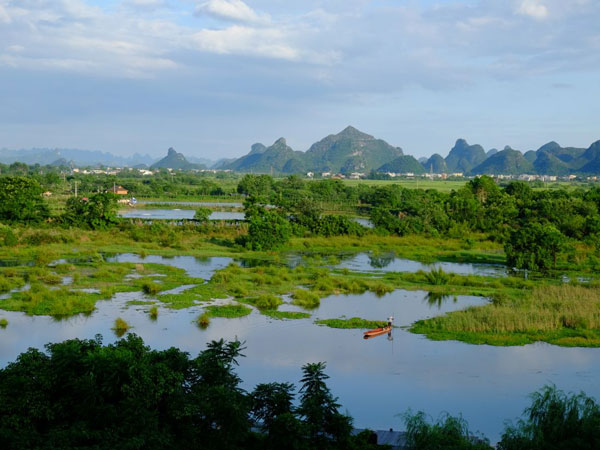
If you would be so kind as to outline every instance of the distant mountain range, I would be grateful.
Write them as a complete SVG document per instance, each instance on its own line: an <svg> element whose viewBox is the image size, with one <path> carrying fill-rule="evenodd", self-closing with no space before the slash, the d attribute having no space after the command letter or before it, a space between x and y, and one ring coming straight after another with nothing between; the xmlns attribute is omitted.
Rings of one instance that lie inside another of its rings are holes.
<svg viewBox="0 0 600 450"><path fill-rule="evenodd" d="M330 135L315 143L305 152L292 149L284 138L280 138L268 147L260 143L252 144L249 154L235 159L223 159L214 163L209 160L185 156L170 147L165 158L158 161L147 155L136 154L130 157L122 157L103 152L67 149L0 150L0 162L8 164L18 161L29 164L90 166L99 165L118 167L149 167L153 168L194 169L208 168L257 173L292 174L311 172L321 173L325 172L349 174L354 172L367 173L371 171L421 174L426 172L439 173L462 173L466 175L488 174L503 175L535 174L544 175L564 175L569 174L600 175L600 141L595 142L588 148L563 147L552 141L535 150L523 152L507 147L500 151L493 149L486 150L480 145L470 145L465 139L458 139L445 158L436 152L429 158L422 158L417 161L414 157L404 154L402 149L349 126L337 134Z"/></svg>
<svg viewBox="0 0 600 450"><path fill-rule="evenodd" d="M357 172L366 172L390 162L403 155L402 148L394 147L383 141L349 126L339 133L334 135L330 135L315 143L306 152L296 151L288 146L284 138L280 138L272 145L268 147L259 143L252 145L251 150L247 155L223 165L220 168L245 172L268 173L300 173L309 171L316 172L348 173Z"/></svg>

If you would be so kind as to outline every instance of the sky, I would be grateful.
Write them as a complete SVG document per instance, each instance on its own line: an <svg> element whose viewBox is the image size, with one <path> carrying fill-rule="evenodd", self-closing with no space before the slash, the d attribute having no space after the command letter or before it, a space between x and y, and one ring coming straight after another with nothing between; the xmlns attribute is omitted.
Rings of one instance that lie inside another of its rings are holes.
<svg viewBox="0 0 600 450"><path fill-rule="evenodd" d="M445 156L458 138L490 148L536 149L552 139L564 146L587 147L600 136L600 0L104 0L0 0L0 148L75 148L106 151L125 156L136 152L159 157L171 146L186 155L213 159L243 156L256 141L269 145L282 136L294 150L307 150L311 144L350 125L419 157L439 153Z"/></svg>

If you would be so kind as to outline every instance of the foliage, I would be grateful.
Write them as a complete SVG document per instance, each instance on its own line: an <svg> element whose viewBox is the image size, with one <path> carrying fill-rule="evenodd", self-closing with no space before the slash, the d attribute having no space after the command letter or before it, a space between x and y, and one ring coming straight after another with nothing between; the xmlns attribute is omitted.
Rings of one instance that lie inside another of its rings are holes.
<svg viewBox="0 0 600 450"><path fill-rule="evenodd" d="M117 197L114 193L95 193L88 198L84 197L71 197L66 201L65 211L62 216L62 220L66 225L85 228L96 229L107 229L112 227L119 222L117 215Z"/></svg>
<svg viewBox="0 0 600 450"><path fill-rule="evenodd" d="M436 423L428 423L425 413L421 412L414 414L409 412L404 415L404 419L406 428L406 448L409 450L439 450L443 449L462 450L490 450L489 442L473 435L468 429L468 425L462 417L454 417L447 415L440 418Z"/></svg>
<svg viewBox="0 0 600 450"><path fill-rule="evenodd" d="M43 190L40 184L34 179L30 177L20 176L5 176L0 178L0 221L7 223L33 224L42 222L48 218L50 214L48 206L46 202L42 197Z"/></svg>
<svg viewBox="0 0 600 450"><path fill-rule="evenodd" d="M532 223L512 232L509 240L505 245L505 250L507 257L507 266L519 269L537 270L544 271L556 267L557 258L560 253L565 247L567 240L563 234L552 225L546 225L539 223Z"/></svg>
<svg viewBox="0 0 600 450"><path fill-rule="evenodd" d="M332 328L349 329L371 329L383 327L387 326L387 321L378 321L368 320L356 317L349 319L326 319L314 321L317 325L325 325Z"/></svg>
<svg viewBox="0 0 600 450"><path fill-rule="evenodd" d="M245 207L246 217L249 222L248 233L240 242L249 249L258 251L263 250L273 250L285 244L289 241L291 234L291 227L288 221L282 215L259 206Z"/></svg>
<svg viewBox="0 0 600 450"><path fill-rule="evenodd" d="M532 404L525 411L523 419L513 426L507 426L497 447L501 450L522 450L595 449L600 448L600 407L594 400L583 393L577 394L566 394L553 386L546 386L539 391L531 394Z"/></svg>
<svg viewBox="0 0 600 450"><path fill-rule="evenodd" d="M206 208L197 208L195 212L194 219L202 223L207 223L212 212L210 209Z"/></svg>
<svg viewBox="0 0 600 450"><path fill-rule="evenodd" d="M324 362L306 364L302 367L303 377L301 381L302 385L300 389L301 396L298 411L305 424L310 448L349 448L349 436L352 429L352 418L339 412L340 406L325 382L329 377L324 371L326 366Z"/></svg>
<svg viewBox="0 0 600 450"><path fill-rule="evenodd" d="M218 305L210 306L206 307L206 311L210 317L225 317L229 318L242 317L247 315L251 313L251 309L243 305L237 304L230 304L226 305Z"/></svg>

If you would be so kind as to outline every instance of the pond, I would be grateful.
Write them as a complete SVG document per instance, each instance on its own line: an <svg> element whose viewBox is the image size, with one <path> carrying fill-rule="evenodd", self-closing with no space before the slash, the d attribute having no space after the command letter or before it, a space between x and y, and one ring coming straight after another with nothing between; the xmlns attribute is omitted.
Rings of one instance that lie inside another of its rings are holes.
<svg viewBox="0 0 600 450"><path fill-rule="evenodd" d="M124 218L141 219L164 220L170 220L193 219L196 211L192 209L144 209L136 208L119 212L119 216ZM221 211L215 211L209 216L209 220L245 220L244 212Z"/></svg>
<svg viewBox="0 0 600 450"><path fill-rule="evenodd" d="M502 276L506 276L507 272L506 267L501 265L474 263L437 262L430 264L421 263L416 261L401 258L397 258L392 252L377 255L363 252L352 256L333 267L340 268L346 268L352 271L365 272L415 272L422 270L427 272L436 267L440 267L446 272L455 273L463 275Z"/></svg>
<svg viewBox="0 0 600 450"><path fill-rule="evenodd" d="M322 300L320 307L311 311L312 318L296 320L275 320L254 311L248 316L236 319L213 318L209 327L202 331L193 322L202 310L201 305L181 310L159 308L158 320L152 321L147 313L149 306L127 306L127 301L152 299L141 293L119 293L111 300L98 302L98 309L88 316L82 315L63 320L27 316L21 313L0 311L0 316L8 319L9 325L0 331L0 365L5 365L28 347L42 348L44 344L72 338L92 338L99 332L107 343L116 339L111 328L116 317L121 317L133 326L132 332L139 334L150 347L160 349L176 346L195 356L212 339L239 339L246 342L245 358L241 359L238 373L244 381L244 389L251 390L258 383L275 381L299 383L302 365L311 362L326 361L331 390L355 420L355 426L379 429L403 429L401 419L395 416L409 409L425 411L434 417L445 411L454 414L462 413L472 429L481 431L493 441L498 440L505 419L515 419L529 403L528 394L551 382L568 391L584 390L590 396L600 399L600 349L564 348L541 344L518 347L475 346L452 341L434 342L401 328L419 319L486 303L485 299L468 296L433 298L425 292L397 290L380 298L372 293L331 296ZM190 275L207 279L214 271L231 263L231 258L196 258L185 256L170 258L122 254L107 258L113 261L162 263L184 268ZM380 321L393 314L399 327L394 329L391 341L386 334L369 340L362 339L362 330L334 329L314 324L316 319L361 317ZM293 305L283 304L281 310L300 310Z"/></svg>
<svg viewBox="0 0 600 450"><path fill-rule="evenodd" d="M215 207L221 207L242 208L243 204L240 202L205 202L183 201L138 201L137 204L140 205L148 204L149 205L155 204L162 205L178 205L187 206L208 207L206 208Z"/></svg>

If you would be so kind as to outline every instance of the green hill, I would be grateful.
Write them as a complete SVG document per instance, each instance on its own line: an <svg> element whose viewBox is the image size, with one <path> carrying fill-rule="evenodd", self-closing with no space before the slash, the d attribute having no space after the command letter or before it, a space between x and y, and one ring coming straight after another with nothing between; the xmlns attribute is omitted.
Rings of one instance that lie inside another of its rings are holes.
<svg viewBox="0 0 600 450"><path fill-rule="evenodd" d="M587 174L600 174L600 140L593 143L584 153L581 158L581 160L585 161L585 164L580 167L579 172Z"/></svg>
<svg viewBox="0 0 600 450"><path fill-rule="evenodd" d="M172 147L168 149L167 156L157 162L151 165L151 169L158 169L162 168L171 169L179 169L183 170L198 169L205 168L205 166L197 164L190 163L185 157L182 153L178 153Z"/></svg>
<svg viewBox="0 0 600 450"><path fill-rule="evenodd" d="M506 148L487 159L471 170L471 174L495 174L516 175L530 173L528 174L536 173L532 163L525 159L522 153L507 146Z"/></svg>
<svg viewBox="0 0 600 450"><path fill-rule="evenodd" d="M469 145L465 139L458 139L446 158L445 160L449 172L460 172L467 173L487 159L486 153L481 145Z"/></svg>
<svg viewBox="0 0 600 450"><path fill-rule="evenodd" d="M311 146L306 153L307 166L316 171L327 171L347 173L354 172L365 172L378 167L403 155L402 149L390 145L386 142L364 133L350 126L349 126L337 134L328 136Z"/></svg>
<svg viewBox="0 0 600 450"><path fill-rule="evenodd" d="M303 156L305 155L301 152L295 151L288 146L284 138L280 138L269 147L259 144L254 144L251 148L250 153L226 165L222 168L245 172L268 173L272 172L281 173L299 173L304 171Z"/></svg>
<svg viewBox="0 0 600 450"><path fill-rule="evenodd" d="M327 171L337 173L367 172L395 159L403 154L401 149L390 145L384 141L375 138L352 127L348 127L336 135L330 135L312 145L306 153L295 151L286 144L285 139L281 138L268 148L261 144L254 144L249 154L226 164L222 168L245 172L270 173L271 171L281 173L300 173L308 171L319 172Z"/></svg>
<svg viewBox="0 0 600 450"><path fill-rule="evenodd" d="M556 156L546 151L537 151L537 157L533 163L536 173L542 175L568 175L571 171L570 167L563 161Z"/></svg>
<svg viewBox="0 0 600 450"><path fill-rule="evenodd" d="M407 173L421 174L425 173L425 169L423 167L413 156L407 155L403 155L383 165L377 169L377 172Z"/></svg>
<svg viewBox="0 0 600 450"><path fill-rule="evenodd" d="M436 153L429 158L426 162L422 164L426 172L439 173L448 173L448 168L445 159L440 155Z"/></svg>

